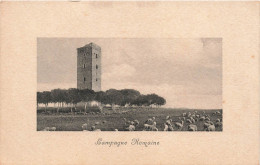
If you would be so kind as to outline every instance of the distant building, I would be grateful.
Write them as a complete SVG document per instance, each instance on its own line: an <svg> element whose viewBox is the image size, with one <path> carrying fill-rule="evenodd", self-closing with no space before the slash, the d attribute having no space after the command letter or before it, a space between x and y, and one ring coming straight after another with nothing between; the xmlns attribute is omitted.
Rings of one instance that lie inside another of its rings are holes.
<svg viewBox="0 0 260 165"><path fill-rule="evenodd" d="M80 89L91 89L95 91L100 91L101 89L101 47L93 43L90 43L82 47L78 48L77 49L77 88Z"/></svg>

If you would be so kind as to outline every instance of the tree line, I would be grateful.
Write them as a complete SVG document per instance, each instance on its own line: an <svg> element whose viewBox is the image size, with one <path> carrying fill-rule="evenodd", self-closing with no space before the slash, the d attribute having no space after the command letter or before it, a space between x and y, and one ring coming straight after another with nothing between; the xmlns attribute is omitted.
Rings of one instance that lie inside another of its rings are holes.
<svg viewBox="0 0 260 165"><path fill-rule="evenodd" d="M57 113L65 104L71 107L71 111L73 111L73 107L76 111L77 105L80 101L85 103L85 112L87 106L89 102L94 101L99 102L101 107L108 104L112 106L113 110L115 105L124 106L128 105L129 106L149 106L153 105L160 106L164 105L167 101L162 97L156 94L152 94L142 95L139 91L132 89L121 89L123 90L110 89L106 91L102 91L96 92L92 90L88 89L83 89L72 88L68 89L54 89L50 91L37 92L37 109L39 104L45 104L45 112L49 103L53 103L58 105L57 108Z"/></svg>

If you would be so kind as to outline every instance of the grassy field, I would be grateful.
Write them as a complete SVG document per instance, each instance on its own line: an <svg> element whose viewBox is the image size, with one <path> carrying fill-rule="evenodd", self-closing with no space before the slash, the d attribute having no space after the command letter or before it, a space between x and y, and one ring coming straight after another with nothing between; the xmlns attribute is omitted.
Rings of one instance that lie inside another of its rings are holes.
<svg viewBox="0 0 260 165"><path fill-rule="evenodd" d="M118 129L119 131L123 131L125 127L125 121L122 119L125 118L132 121L136 119L141 123L136 127L136 131L143 131L144 122L149 118L155 117L155 120L157 124L157 128L162 131L164 127L165 118L169 115L174 122L179 121L178 117L182 116L182 113L187 112L194 112L194 110L182 109L174 109L152 108L149 109L145 108L138 108L140 109L124 110L119 110L116 112L108 111L104 114L100 113L97 114L91 113L84 115L66 113L60 114L49 114L37 113L37 130L39 131L47 127L56 127L56 131L82 131L82 124L87 123L88 125L88 131L91 126L95 124L95 122L101 122L95 128L100 129L103 131L114 131L114 129ZM205 110L206 114L210 115L210 119L215 123L216 118L222 119L222 114L222 110ZM203 127L204 121L198 121L195 123L198 127L198 131L203 131ZM185 122L183 127L181 131L188 131L187 130L188 124ZM215 111L220 111L221 115L212 115ZM220 128L216 128L216 131L222 131L222 127ZM199 114L202 113L202 110L197 110ZM180 131L175 128L174 131ZM106 123L101 123L104 121Z"/></svg>

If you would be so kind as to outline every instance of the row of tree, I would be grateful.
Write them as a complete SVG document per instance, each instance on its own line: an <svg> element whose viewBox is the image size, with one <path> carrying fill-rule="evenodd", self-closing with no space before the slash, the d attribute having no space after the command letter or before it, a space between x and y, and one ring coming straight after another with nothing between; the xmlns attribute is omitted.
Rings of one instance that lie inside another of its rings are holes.
<svg viewBox="0 0 260 165"><path fill-rule="evenodd" d="M63 107L64 104L72 106L71 107L71 112L73 107L76 109L78 103L80 102L84 102L85 104L85 109L86 111L87 104L92 101L96 101L100 103L102 104L100 105L106 105L108 104L112 106L112 109L115 105L124 106L128 105L131 106L148 106L155 105L160 106L165 104L166 100L162 97L155 94L142 95L139 91L132 89L121 89L123 90L110 89L104 92L105 91L94 92L93 90L87 89L82 89L82 90L74 88L71 88L67 90L65 89L56 89L49 91L37 92L37 108L39 104L44 104L46 109L49 103L51 103L58 104L57 109L57 113L59 110L59 108Z"/></svg>

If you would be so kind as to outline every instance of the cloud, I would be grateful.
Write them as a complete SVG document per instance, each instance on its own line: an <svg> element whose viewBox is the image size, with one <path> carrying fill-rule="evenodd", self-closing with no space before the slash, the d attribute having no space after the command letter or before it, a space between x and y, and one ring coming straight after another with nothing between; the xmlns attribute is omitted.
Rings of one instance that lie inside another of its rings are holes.
<svg viewBox="0 0 260 165"><path fill-rule="evenodd" d="M115 82L116 81L121 81L119 82L127 80L129 78L133 77L136 71L137 70L133 67L127 64L121 64L119 65L113 65L109 67L108 68L102 75L102 79L106 82L107 81Z"/></svg>

